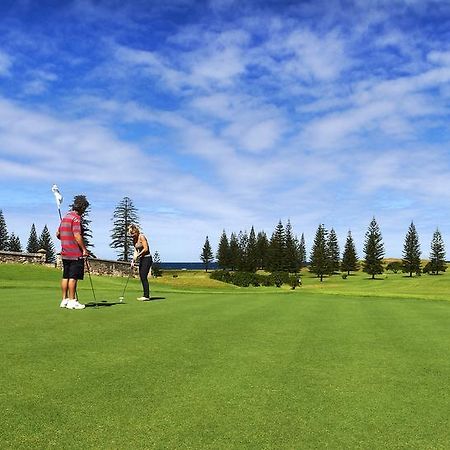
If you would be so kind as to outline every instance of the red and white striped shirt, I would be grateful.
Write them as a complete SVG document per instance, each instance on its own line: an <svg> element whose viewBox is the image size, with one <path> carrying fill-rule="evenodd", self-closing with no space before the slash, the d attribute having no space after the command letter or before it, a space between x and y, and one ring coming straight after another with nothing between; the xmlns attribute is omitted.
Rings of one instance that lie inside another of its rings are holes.
<svg viewBox="0 0 450 450"><path fill-rule="evenodd" d="M61 256L63 259L74 260L79 259L83 255L82 251L79 246L75 239L74 234L76 233L81 234L81 218L78 213L74 211L69 211L64 217L61 222L59 229L59 238L60 236L62 250L61 251Z"/></svg>

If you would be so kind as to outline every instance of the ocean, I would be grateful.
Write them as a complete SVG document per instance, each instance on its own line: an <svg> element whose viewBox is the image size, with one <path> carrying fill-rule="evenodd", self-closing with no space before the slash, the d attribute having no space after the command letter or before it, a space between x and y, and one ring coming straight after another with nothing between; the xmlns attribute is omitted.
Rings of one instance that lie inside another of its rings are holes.
<svg viewBox="0 0 450 450"><path fill-rule="evenodd" d="M189 270L204 270L205 268L204 263L200 262L162 262L158 264L162 270L180 270L184 269ZM208 264L208 270L215 270L219 267L216 262Z"/></svg>

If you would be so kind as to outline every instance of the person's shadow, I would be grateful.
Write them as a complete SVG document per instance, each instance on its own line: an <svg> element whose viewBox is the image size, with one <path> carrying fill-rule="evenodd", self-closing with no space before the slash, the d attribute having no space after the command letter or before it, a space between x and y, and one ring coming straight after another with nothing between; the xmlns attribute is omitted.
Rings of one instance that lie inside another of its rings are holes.
<svg viewBox="0 0 450 450"><path fill-rule="evenodd" d="M123 302L113 302L105 300L103 300L96 302L92 301L88 303L85 304L85 307L110 307L115 305L126 304Z"/></svg>
<svg viewBox="0 0 450 450"><path fill-rule="evenodd" d="M144 302L149 302L161 300L165 300L165 297L152 297L148 300L144 300Z"/></svg>

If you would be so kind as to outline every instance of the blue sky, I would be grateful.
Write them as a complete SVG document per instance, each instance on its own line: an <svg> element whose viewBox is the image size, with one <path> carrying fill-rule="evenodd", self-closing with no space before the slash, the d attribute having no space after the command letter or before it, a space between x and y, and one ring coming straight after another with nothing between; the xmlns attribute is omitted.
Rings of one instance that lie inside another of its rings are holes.
<svg viewBox="0 0 450 450"><path fill-rule="evenodd" d="M236 1L230 0L153 2L149 1L4 1L0 4L0 203L9 231L19 235L24 247L34 222L39 232L46 223L53 232L59 221L50 186L58 184L68 206L75 194L85 193L92 204L91 221L96 255L113 259L116 253L109 248L112 210L124 196L132 197L153 250L158 250L163 261L197 261L207 234L215 250L221 232L248 230L253 226L270 234L279 220L290 220L297 235L304 233L309 249L319 223L336 230L342 248L347 232L351 228L360 256L369 221L375 216L380 226L388 256L401 256L405 234L412 219L419 233L424 257L428 256L432 233L438 226L446 243L450 241L450 144L450 2L418 0L340 1Z"/></svg>

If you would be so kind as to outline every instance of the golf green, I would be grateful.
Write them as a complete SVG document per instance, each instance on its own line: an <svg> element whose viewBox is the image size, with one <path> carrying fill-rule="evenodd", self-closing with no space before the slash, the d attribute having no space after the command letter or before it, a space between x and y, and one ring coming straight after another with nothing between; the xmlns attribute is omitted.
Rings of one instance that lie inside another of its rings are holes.
<svg viewBox="0 0 450 450"><path fill-rule="evenodd" d="M450 385L450 301L415 298L361 295L342 292L326 293L316 290L261 288L235 289L228 287L178 289L175 284L153 284L153 293L160 299L146 303L134 300L140 293L139 280L131 280L123 304L117 302L125 279L93 277L99 306L73 312L59 307L58 272L54 269L1 265L0 270L0 295L1 321L0 335L1 365L0 407L4 415L0 432L0 448L75 448L236 449L389 448L450 449L449 399ZM88 279L80 287L80 302L93 300Z"/></svg>

